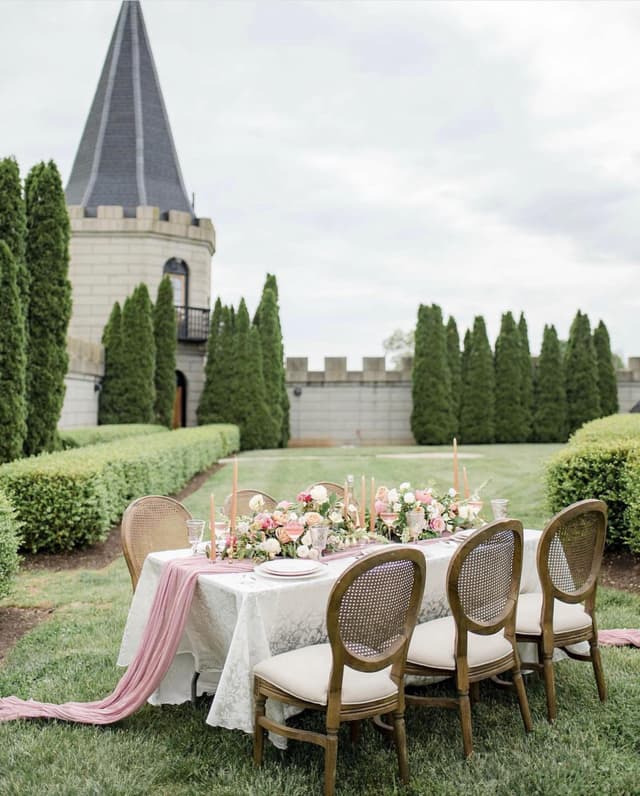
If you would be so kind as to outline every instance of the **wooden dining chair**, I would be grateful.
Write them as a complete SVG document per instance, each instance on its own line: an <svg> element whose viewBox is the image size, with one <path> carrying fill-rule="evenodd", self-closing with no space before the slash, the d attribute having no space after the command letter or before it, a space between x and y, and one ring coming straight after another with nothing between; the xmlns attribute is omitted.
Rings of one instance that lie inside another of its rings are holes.
<svg viewBox="0 0 640 796"><path fill-rule="evenodd" d="M133 590L135 591L145 558L148 553L188 547L186 520L191 519L192 515L181 503L170 497L152 495L136 499L128 506L123 515L121 527L121 539L124 556L131 576Z"/></svg>
<svg viewBox="0 0 640 796"><path fill-rule="evenodd" d="M344 497L344 484L339 484L335 482L325 481L319 481L321 482L316 482L308 486L304 491L308 492L315 486L324 486L329 494L334 493L341 502ZM359 502L355 493L355 488L350 495L350 502L357 510L359 507Z"/></svg>
<svg viewBox="0 0 640 796"><path fill-rule="evenodd" d="M251 489L242 489L237 492L237 516L248 515L252 513L249 504L252 498L257 495L261 495L264 500L264 511L273 511L277 504L276 499L266 493L259 490ZM224 499L223 510L225 515L230 516L232 498L231 494Z"/></svg>
<svg viewBox="0 0 640 796"><path fill-rule="evenodd" d="M424 588L426 559L420 550L398 547L362 558L342 573L332 588L327 609L327 626L329 642L298 649L268 658L254 668L255 727L254 734L254 761L257 766L262 764L265 730L294 739L310 742L323 747L325 757L324 796L332 796L335 790L338 732L341 722L357 722L362 719L387 714L393 715L393 733L402 781L407 783L409 777L405 734L403 681L406 653ZM307 709L323 710L325 714L325 733L292 728L267 718L264 701L268 698Z"/></svg>
<svg viewBox="0 0 640 796"><path fill-rule="evenodd" d="M527 733L533 728L523 681L515 636L515 620L522 565L523 535L522 522L508 519L493 522L469 536L452 555L447 574L447 593L451 614L416 626L409 649L406 670L407 675L450 677L455 679L456 697L435 697L406 694L407 704L458 709L462 729L464 753L467 758L473 751L470 691L477 692L478 682L510 670L517 691L522 718Z"/></svg>
<svg viewBox="0 0 640 796"><path fill-rule="evenodd" d="M538 654L538 661L522 663L524 667L537 669L542 673L545 684L548 720L552 722L556 718L557 710L553 660L554 648L562 649L571 659L591 662L600 700L606 700L606 684L598 645L595 609L597 583L604 549L607 521L607 505L602 501L593 499L578 502L557 513L544 529L537 550L537 567L542 589L541 593L524 594L520 596L516 622L516 634L519 641L536 643ZM579 654L568 647L585 641L589 643L589 654Z"/></svg>

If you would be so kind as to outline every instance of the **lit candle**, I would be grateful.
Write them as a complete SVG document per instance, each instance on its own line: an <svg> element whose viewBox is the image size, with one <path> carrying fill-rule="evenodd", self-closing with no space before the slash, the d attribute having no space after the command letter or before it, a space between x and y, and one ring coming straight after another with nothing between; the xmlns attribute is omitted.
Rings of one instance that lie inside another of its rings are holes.
<svg viewBox="0 0 640 796"><path fill-rule="evenodd" d="M213 545L215 542L215 504L214 495L215 494L211 493L210 498L210 523L211 539Z"/></svg>
<svg viewBox="0 0 640 796"><path fill-rule="evenodd" d="M469 498L470 496L470 492L468 482L466 467L464 465L463 468L463 476L464 490L464 494L465 498Z"/></svg>
<svg viewBox="0 0 640 796"><path fill-rule="evenodd" d="M374 534L375 526L375 480L372 476L371 481L371 485L370 508L370 533Z"/></svg>
<svg viewBox="0 0 640 796"><path fill-rule="evenodd" d="M230 514L230 525L231 533L233 534L236 528L237 506L238 480L238 463L237 456L234 456L233 465L232 488L232 496Z"/></svg>
<svg viewBox="0 0 640 796"><path fill-rule="evenodd" d="M459 492L459 481L458 458L457 441L454 436L453 443L453 487L457 495Z"/></svg>
<svg viewBox="0 0 640 796"><path fill-rule="evenodd" d="M366 511L366 485L364 473L361 477L361 497L360 506L362 521L362 527L365 527Z"/></svg>

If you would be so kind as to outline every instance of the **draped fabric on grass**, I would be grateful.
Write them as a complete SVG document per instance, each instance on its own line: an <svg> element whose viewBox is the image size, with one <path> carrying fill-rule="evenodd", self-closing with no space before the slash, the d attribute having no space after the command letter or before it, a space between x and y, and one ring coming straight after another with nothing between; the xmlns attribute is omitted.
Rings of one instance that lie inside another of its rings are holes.
<svg viewBox="0 0 640 796"><path fill-rule="evenodd" d="M598 630L598 641L599 645L608 646L624 646L628 645L640 648L640 629L623 629Z"/></svg>
<svg viewBox="0 0 640 796"><path fill-rule="evenodd" d="M198 576L202 574L217 574L247 571L254 567L251 561L223 562L212 562L200 556L169 561L164 568L152 605L148 621L136 655L112 693L102 700L91 702L68 702L60 705L21 699L13 696L0 699L0 721L31 718L50 718L96 725L109 724L129 716L142 706L159 685L175 656L189 612Z"/></svg>

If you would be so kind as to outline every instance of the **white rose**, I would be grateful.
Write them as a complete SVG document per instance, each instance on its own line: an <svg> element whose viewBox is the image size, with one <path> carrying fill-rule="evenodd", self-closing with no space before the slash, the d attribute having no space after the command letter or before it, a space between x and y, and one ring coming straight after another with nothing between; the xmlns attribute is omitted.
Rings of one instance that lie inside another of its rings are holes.
<svg viewBox="0 0 640 796"><path fill-rule="evenodd" d="M463 520L467 520L471 518L470 509L468 505L463 504L459 506L459 512L458 510L459 517Z"/></svg>
<svg viewBox="0 0 640 796"><path fill-rule="evenodd" d="M237 523L237 529L238 533L245 534L248 532L250 526L248 522L246 521L242 521Z"/></svg>
<svg viewBox="0 0 640 796"><path fill-rule="evenodd" d="M297 522L298 518L298 515L294 512L290 512L287 517L288 521L291 522Z"/></svg>
<svg viewBox="0 0 640 796"><path fill-rule="evenodd" d="M406 504L414 504L415 502L415 496L413 492L406 492L403 499Z"/></svg>
<svg viewBox="0 0 640 796"><path fill-rule="evenodd" d="M388 502L393 503L397 502L399 497L399 495L398 490L394 489L389 490L388 495Z"/></svg>
<svg viewBox="0 0 640 796"><path fill-rule="evenodd" d="M311 544L311 536L309 532L308 531L300 538L301 545L308 546Z"/></svg>
<svg viewBox="0 0 640 796"><path fill-rule="evenodd" d="M448 495L451 497L455 497L456 495L457 494L455 489L454 488L450 488L448 491Z"/></svg>
<svg viewBox="0 0 640 796"><path fill-rule="evenodd" d="M264 552L268 554L270 558L273 558L281 552L281 548L280 544L277 539L273 538L269 538L259 543L259 549Z"/></svg>
<svg viewBox="0 0 640 796"><path fill-rule="evenodd" d="M327 501L328 497L327 489L321 485L315 485L310 491L310 495L313 501L320 503L323 503Z"/></svg>
<svg viewBox="0 0 640 796"><path fill-rule="evenodd" d="M393 508L393 512L397 513L401 511L402 507L401 503L397 502L395 502L392 507Z"/></svg>
<svg viewBox="0 0 640 796"><path fill-rule="evenodd" d="M302 544L297 547L296 553L298 558L308 558L310 553L310 549L306 544Z"/></svg>
<svg viewBox="0 0 640 796"><path fill-rule="evenodd" d="M262 510L265 504L264 497L260 494L256 494L250 499L249 503L249 507L252 512L258 512Z"/></svg>
<svg viewBox="0 0 640 796"><path fill-rule="evenodd" d="M341 522L343 518L341 513L336 511L330 513L328 518L332 524L337 524Z"/></svg>
<svg viewBox="0 0 640 796"><path fill-rule="evenodd" d="M405 482L401 484L400 485L400 490L406 490L410 489L410 482Z"/></svg>

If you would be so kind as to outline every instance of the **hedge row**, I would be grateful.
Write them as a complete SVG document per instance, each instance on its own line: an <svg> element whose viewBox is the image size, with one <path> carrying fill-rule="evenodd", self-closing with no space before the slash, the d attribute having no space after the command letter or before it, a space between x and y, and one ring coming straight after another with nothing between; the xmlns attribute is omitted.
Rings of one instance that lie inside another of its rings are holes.
<svg viewBox="0 0 640 796"><path fill-rule="evenodd" d="M14 577L17 572L19 563L18 548L20 543L19 524L14 510L4 494L0 491L0 598L8 594Z"/></svg>
<svg viewBox="0 0 640 796"><path fill-rule="evenodd" d="M139 436L161 432L167 432L167 428L161 425L143 424L114 424L101 426L85 427L58 431L62 448L65 450L110 442L134 436Z"/></svg>
<svg viewBox="0 0 640 796"><path fill-rule="evenodd" d="M66 550L104 540L109 529L116 523L131 500L146 494L174 494L192 477L212 465L220 458L239 448L239 431L235 425L211 425L137 437L21 460L0 466L0 489L4 490L24 527L23 547L30 552Z"/></svg>
<svg viewBox="0 0 640 796"><path fill-rule="evenodd" d="M588 423L574 434L565 448L552 458L547 467L546 477L547 497L551 511L555 512L576 501L588 498L599 498L607 503L609 511L609 523L607 541L609 548L626 546L633 552L640 552L640 415L613 415Z"/></svg>

